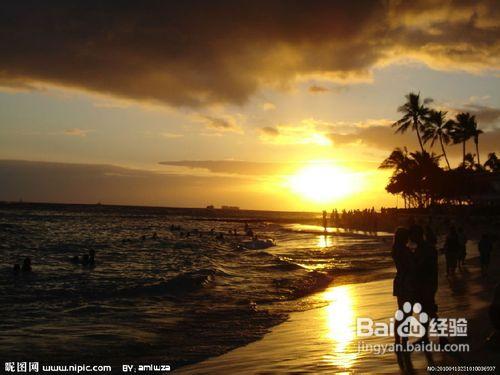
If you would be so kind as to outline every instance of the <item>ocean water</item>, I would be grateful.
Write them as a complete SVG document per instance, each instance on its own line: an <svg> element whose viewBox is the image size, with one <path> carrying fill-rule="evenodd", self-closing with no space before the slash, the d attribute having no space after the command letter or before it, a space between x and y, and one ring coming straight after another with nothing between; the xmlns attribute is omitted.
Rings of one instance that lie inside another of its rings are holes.
<svg viewBox="0 0 500 375"><path fill-rule="evenodd" d="M220 354L261 337L273 326L285 320L289 312L317 307L323 301L307 297L331 284L372 279L383 273L390 264L388 236L332 230L323 235L317 215L250 211L215 211L200 209L170 209L100 206L56 205L0 205L0 358L55 363L89 363L112 364L157 362L178 366ZM259 238L274 238L277 246L263 250L242 250L237 244L247 239L243 234L243 221L247 221ZM72 263L70 258L85 254L93 248L97 261L91 268ZM33 272L14 276L13 263L21 263L25 256L32 258ZM171 230L170 225L181 226L181 230ZM227 232L238 229L238 236ZM217 233L224 233L224 239L218 238Z"/></svg>

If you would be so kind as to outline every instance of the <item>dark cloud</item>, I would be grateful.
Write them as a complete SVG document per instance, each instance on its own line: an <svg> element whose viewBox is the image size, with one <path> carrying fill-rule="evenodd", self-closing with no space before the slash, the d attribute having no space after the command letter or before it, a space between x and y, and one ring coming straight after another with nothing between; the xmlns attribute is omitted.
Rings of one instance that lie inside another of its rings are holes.
<svg viewBox="0 0 500 375"><path fill-rule="evenodd" d="M419 149L419 146L416 134L412 132L407 132L403 134L394 134L394 128L386 126L372 126L365 128L360 128L349 134L343 134L333 133L329 134L329 138L333 141L335 145L343 145L357 143L385 151L389 151L397 147L407 147L410 151ZM480 152L485 155L490 152L499 152L500 148L500 129L486 132L480 137ZM448 145L447 152L453 156L458 156L462 155L462 150L460 145ZM441 151L438 141L434 146L433 151L440 155ZM475 152L474 145L469 141L468 151ZM424 147L429 148L430 144Z"/></svg>
<svg viewBox="0 0 500 375"><path fill-rule="evenodd" d="M243 103L263 84L285 85L299 76L310 74L343 77L366 75L375 64L397 57L414 56L434 66L465 69L499 68L499 2L493 0L471 1L326 1L270 0L265 2L247 1L135 1L105 2L93 0L63 2L3 1L0 8L0 80L25 86L38 81L90 90L121 97L187 106L200 106L213 103Z"/></svg>
<svg viewBox="0 0 500 375"><path fill-rule="evenodd" d="M228 119L223 118L219 117L209 116L202 116L206 123L207 127L212 129L226 131L234 131L239 130L239 126L235 123Z"/></svg>
<svg viewBox="0 0 500 375"><path fill-rule="evenodd" d="M188 160L184 161L168 161L160 162L160 164L172 166L185 167L192 169L204 169L214 173L224 173L244 175L272 175L286 173L295 170L300 166L303 166L303 163L275 163L239 161L231 160L213 160L191 161Z"/></svg>
<svg viewBox="0 0 500 375"><path fill-rule="evenodd" d="M329 134L329 138L333 141L335 145L342 145L358 143L371 147L384 150L391 150L395 147L406 147L409 149L414 149L419 146L415 135L410 132L403 134L395 134L394 129L389 126L382 126L374 125L374 126L359 128L351 133L345 133L341 134L337 133L333 133Z"/></svg>
<svg viewBox="0 0 500 375"><path fill-rule="evenodd" d="M298 170L308 165L308 162L254 162L231 160L203 160L199 161L185 160L183 161L168 161L160 162L160 164L170 166L184 167L192 169L204 169L214 173L222 173L239 175L260 176L283 175L293 174ZM370 162L362 162L357 159L352 161L336 161L337 164L355 169L366 168L375 168L377 165Z"/></svg>
<svg viewBox="0 0 500 375"><path fill-rule="evenodd" d="M22 199L27 201L73 203L91 203L151 205L203 207L210 203L225 204L247 204L257 201L255 197L241 196L241 187L253 181L240 177L204 176L158 173L109 165L73 164L10 160L0 160L0 200L15 201ZM219 202L221 190L228 201Z"/></svg>
<svg viewBox="0 0 500 375"><path fill-rule="evenodd" d="M476 116L476 120L477 120L480 128L482 124L486 125L491 125L499 123L500 117L500 108L486 106L484 105L472 104L468 104L462 108L456 109L456 112L464 112L462 111L469 112Z"/></svg>

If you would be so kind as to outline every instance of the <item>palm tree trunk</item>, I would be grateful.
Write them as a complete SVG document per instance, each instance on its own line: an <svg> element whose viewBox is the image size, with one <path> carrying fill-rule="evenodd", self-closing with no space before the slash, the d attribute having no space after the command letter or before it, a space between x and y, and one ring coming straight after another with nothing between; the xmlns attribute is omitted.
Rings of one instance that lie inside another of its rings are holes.
<svg viewBox="0 0 500 375"><path fill-rule="evenodd" d="M465 163L466 147L466 142L465 139L462 143L463 149L463 163L465 167Z"/></svg>
<svg viewBox="0 0 500 375"><path fill-rule="evenodd" d="M478 139L478 138L475 139L476 151L477 155L478 165L481 165L480 160L479 149L478 142L479 144Z"/></svg>
<svg viewBox="0 0 500 375"><path fill-rule="evenodd" d="M439 138L443 154L449 170L451 170L451 169L448 158L447 157L444 146L442 139L442 138L440 135Z"/></svg>
<svg viewBox="0 0 500 375"><path fill-rule="evenodd" d="M423 144L421 138L420 132L418 126L416 127L416 131L420 147L421 147L422 152L426 151L425 150L423 146Z"/></svg>

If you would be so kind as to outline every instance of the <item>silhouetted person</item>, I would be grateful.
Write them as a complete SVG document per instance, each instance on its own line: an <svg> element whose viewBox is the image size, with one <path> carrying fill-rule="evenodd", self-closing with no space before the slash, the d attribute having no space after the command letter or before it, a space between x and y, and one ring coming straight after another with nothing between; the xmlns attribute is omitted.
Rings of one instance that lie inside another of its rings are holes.
<svg viewBox="0 0 500 375"><path fill-rule="evenodd" d="M32 271L31 260L29 257L26 257L23 261L23 263L21 269L22 272L30 272Z"/></svg>
<svg viewBox="0 0 500 375"><path fill-rule="evenodd" d="M406 301L412 303L415 299L415 293L416 271L414 255L408 246L409 234L408 228L398 227L394 236L394 241L391 254L396 268L396 273L393 284L393 295L397 297L397 302L399 310L403 311L402 307ZM400 323L400 322L396 320L395 327L395 343L406 345L408 338L398 336L397 329Z"/></svg>
<svg viewBox="0 0 500 375"><path fill-rule="evenodd" d="M94 266L95 264L95 251L94 249L90 249L89 252L89 256L88 265L90 266Z"/></svg>
<svg viewBox="0 0 500 375"><path fill-rule="evenodd" d="M429 223L425 228L425 241L426 241L428 245L436 247L437 243L437 239L436 235L432 229L431 225Z"/></svg>
<svg viewBox="0 0 500 375"><path fill-rule="evenodd" d="M478 244L478 248L480 255L480 262L482 275L485 276L487 275L490 262L490 256L493 249L493 244L488 234L483 234Z"/></svg>
<svg viewBox="0 0 500 375"><path fill-rule="evenodd" d="M435 297L438 287L438 256L436 247L424 240L424 229L419 225L415 225L410 228L409 239L416 244L415 254L416 264L416 301L422 305L422 310L428 315L430 319L437 317L437 306L435 302ZM428 342L427 331L428 333L429 320L423 325L426 329L426 334L420 341Z"/></svg>
<svg viewBox="0 0 500 375"><path fill-rule="evenodd" d="M249 227L247 227L245 234L246 232L246 236L251 237L255 236L254 235L254 234L253 230Z"/></svg>
<svg viewBox="0 0 500 375"><path fill-rule="evenodd" d="M18 275L21 271L21 268L19 264L17 262L15 265L14 263L13 269L13 273L14 275Z"/></svg>
<svg viewBox="0 0 500 375"><path fill-rule="evenodd" d="M322 222L324 230L325 233L327 230L327 212L324 210L322 213Z"/></svg>
<svg viewBox="0 0 500 375"><path fill-rule="evenodd" d="M457 262L459 269L462 269L466 256L466 244L468 240L463 228L460 227L457 232L459 246L459 250L457 256Z"/></svg>
<svg viewBox="0 0 500 375"><path fill-rule="evenodd" d="M88 266L89 264L89 260L90 262L89 256L88 254L84 254L82 257L81 264L84 266Z"/></svg>
<svg viewBox="0 0 500 375"><path fill-rule="evenodd" d="M454 226L451 226L445 242L444 249L446 260L447 276L453 276L455 273L460 244L459 243L458 235Z"/></svg>

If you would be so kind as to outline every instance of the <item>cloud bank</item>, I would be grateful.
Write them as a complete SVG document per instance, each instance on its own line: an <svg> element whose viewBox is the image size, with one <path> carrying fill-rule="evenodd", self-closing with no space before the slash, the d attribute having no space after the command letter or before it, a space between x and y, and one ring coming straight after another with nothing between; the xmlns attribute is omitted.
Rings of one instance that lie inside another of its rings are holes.
<svg viewBox="0 0 500 375"><path fill-rule="evenodd" d="M356 79L369 76L371 68L402 58L414 58L438 69L495 70L500 68L500 2L493 0L467 1L324 1L272 0L264 2L234 1L206 1L186 0L181 2L145 1L104 2L93 0L66 2L3 1L0 9L0 86L27 88L40 83L72 87L135 100L156 102L176 106L198 107L218 103L244 103L263 86L272 85L286 87L299 77L320 75L322 79Z"/></svg>
<svg viewBox="0 0 500 375"><path fill-rule="evenodd" d="M102 164L79 164L10 160L0 160L0 200L11 201L19 200L39 202L84 203L122 204L203 207L210 203L221 204L240 204L251 207L251 202L259 202L255 192L245 190L245 186L251 186L254 180L219 176L203 176L162 173Z"/></svg>

